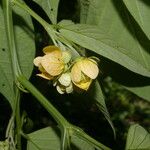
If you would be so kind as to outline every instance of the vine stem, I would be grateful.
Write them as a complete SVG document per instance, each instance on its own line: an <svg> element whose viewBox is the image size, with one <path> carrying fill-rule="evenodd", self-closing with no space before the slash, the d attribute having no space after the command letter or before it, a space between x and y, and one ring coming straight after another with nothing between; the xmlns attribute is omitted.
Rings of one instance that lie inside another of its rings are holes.
<svg viewBox="0 0 150 150"><path fill-rule="evenodd" d="M17 89L16 94L16 108L15 112L16 116L16 121L17 129L16 127L17 141L17 149L21 150L21 127L22 129L21 123L20 108L20 94L21 94L19 90L20 89Z"/></svg>
<svg viewBox="0 0 150 150"><path fill-rule="evenodd" d="M90 144L94 146L95 148L99 149L99 148L103 150L112 150L110 148L97 141L93 138L88 135L82 130L79 128L75 126L74 125L72 129L73 133L73 134L86 141Z"/></svg>
<svg viewBox="0 0 150 150"><path fill-rule="evenodd" d="M62 145L65 145L61 147L66 147L66 145L65 143L67 139L66 140L67 135L65 134L70 134L67 136L71 137L73 134L81 138L91 144L95 147L104 150L111 150L111 149L100 143L88 135L79 128L69 123L59 112L43 95L22 75L21 74L18 78L18 81L38 100L41 104L52 116L56 121L60 127L62 135ZM67 145L69 145L68 142ZM65 132L67 133L64 133Z"/></svg>
<svg viewBox="0 0 150 150"><path fill-rule="evenodd" d="M52 116L56 121L60 127L64 126L68 126L69 124L69 123L57 110L42 94L26 79L23 75L21 75L18 77L18 81L30 92L33 96L37 98L37 99L40 103Z"/></svg>

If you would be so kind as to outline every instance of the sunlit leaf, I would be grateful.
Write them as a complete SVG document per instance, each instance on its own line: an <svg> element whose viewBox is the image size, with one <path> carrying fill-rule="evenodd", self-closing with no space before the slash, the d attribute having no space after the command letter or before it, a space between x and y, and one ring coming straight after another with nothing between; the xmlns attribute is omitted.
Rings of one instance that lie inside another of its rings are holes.
<svg viewBox="0 0 150 150"><path fill-rule="evenodd" d="M56 24L57 22L57 14L58 10L59 0L32 0L34 1L39 5L41 6L48 16L53 24Z"/></svg>
<svg viewBox="0 0 150 150"><path fill-rule="evenodd" d="M38 149L45 150L60 150L60 145L61 141L60 143L59 133L57 128L54 129L54 128L47 127L47 128L42 129L34 132L28 135L30 139L30 141L28 141L27 148L27 150L40 150ZM94 150L94 148L87 143L81 139L77 138L76 136L72 136L71 138L72 144L71 143L72 149L73 150Z"/></svg>
<svg viewBox="0 0 150 150"><path fill-rule="evenodd" d="M131 14L140 26L149 39L150 39L150 1L148 0L123 0L126 6L127 7Z"/></svg>
<svg viewBox="0 0 150 150"><path fill-rule="evenodd" d="M17 53L19 61L19 64L24 75L28 78L30 77L33 67L32 63L35 51L34 40L33 32L33 28L30 16L26 13L23 11L19 9L19 11L15 6L14 8L13 17L14 21L15 39L17 49ZM6 27L4 23L4 17L2 8L0 5L0 21L1 19L0 28L0 80L0 91L6 98L9 102L12 108L14 107L14 101L15 97L14 92L14 88L15 84L12 71L12 66L10 56L10 51L9 51L7 39L6 34Z"/></svg>
<svg viewBox="0 0 150 150"><path fill-rule="evenodd" d="M150 135L144 128L137 124L133 125L132 125L129 130L128 133L126 146L126 150L149 150L150 148Z"/></svg>

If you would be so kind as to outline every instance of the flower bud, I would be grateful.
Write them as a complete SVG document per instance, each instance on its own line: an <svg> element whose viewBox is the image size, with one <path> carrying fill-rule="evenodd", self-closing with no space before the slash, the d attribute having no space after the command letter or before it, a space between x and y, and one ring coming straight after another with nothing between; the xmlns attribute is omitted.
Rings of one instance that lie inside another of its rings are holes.
<svg viewBox="0 0 150 150"><path fill-rule="evenodd" d="M57 86L56 87L57 91L61 94L67 93L71 93L73 90L73 85L72 85L70 73L66 73L62 74L58 80L58 82L56 81L57 82L53 84Z"/></svg>

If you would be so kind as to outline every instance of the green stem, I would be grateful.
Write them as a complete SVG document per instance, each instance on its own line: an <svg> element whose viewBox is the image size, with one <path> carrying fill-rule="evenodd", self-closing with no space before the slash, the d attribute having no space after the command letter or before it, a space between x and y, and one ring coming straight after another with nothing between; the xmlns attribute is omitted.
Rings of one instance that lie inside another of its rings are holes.
<svg viewBox="0 0 150 150"><path fill-rule="evenodd" d="M20 93L19 89L17 89L16 94L16 113L15 111L16 117L16 127L17 141L17 149L21 150L21 133L20 135L21 129L21 123L20 108Z"/></svg>
<svg viewBox="0 0 150 150"><path fill-rule="evenodd" d="M56 36L55 34L56 30L53 29L52 25L51 25L44 20L31 9L23 2L21 2L17 0L12 0L12 3L16 5L26 11L35 19L43 26L53 41L56 46L57 44L55 40Z"/></svg>
<svg viewBox="0 0 150 150"><path fill-rule="evenodd" d="M68 122L57 110L42 94L23 76L21 74L18 78L18 81L30 92L33 96L37 98L37 99L41 104L52 116L60 126L60 127L64 126L68 126L69 123Z"/></svg>
<svg viewBox="0 0 150 150"><path fill-rule="evenodd" d="M10 52L10 56L9 56L11 61L13 77L14 81L16 81L18 76L21 74L21 71L18 60L17 51L15 42L14 31L13 21L12 14L12 9L10 5L10 1L8 0L3 0L3 8L5 20L6 27L6 31L8 40L8 47ZM14 87L15 97L15 104L13 111L13 118L17 117L16 118L16 122L17 126L16 131L17 129L17 142L18 150L21 150L21 143L20 126L20 93L17 87ZM10 130L12 130L11 128Z"/></svg>
<svg viewBox="0 0 150 150"><path fill-rule="evenodd" d="M23 76L22 75L18 77L18 81L34 96L37 98L37 99L41 104L52 116L57 122L60 125L61 129L61 133L64 135L62 136L67 135L63 132L70 129L72 129L73 132L69 133L71 137L71 134L75 134L79 137L85 140L89 143L98 148L100 148L104 150L109 150L111 149L102 144L97 141L82 131L81 129L74 126L69 123L57 110L36 88ZM66 142L65 141L66 139L64 138L66 137L62 138L62 143ZM64 143L63 145L65 147Z"/></svg>
<svg viewBox="0 0 150 150"><path fill-rule="evenodd" d="M20 73L21 75L21 71L18 61L18 59L16 47L14 35L14 31L12 15L12 9L10 5L10 1L8 0L3 0L3 7L5 19L6 27L7 36L8 40L8 45L10 52L10 57L12 66L13 76L15 81L16 79L16 78Z"/></svg>
<svg viewBox="0 0 150 150"><path fill-rule="evenodd" d="M101 143L97 141L93 138L88 135L83 131L79 128L77 127L73 127L72 130L74 131L73 134L76 135L76 136L81 138L81 139L85 140L90 144L92 144L95 148L105 150L112 150Z"/></svg>

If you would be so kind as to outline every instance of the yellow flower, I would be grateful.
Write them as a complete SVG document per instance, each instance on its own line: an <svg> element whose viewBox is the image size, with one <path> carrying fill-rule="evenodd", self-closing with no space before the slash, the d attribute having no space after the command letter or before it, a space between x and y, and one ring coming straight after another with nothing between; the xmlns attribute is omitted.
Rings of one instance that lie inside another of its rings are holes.
<svg viewBox="0 0 150 150"><path fill-rule="evenodd" d="M41 72L40 74L36 74L39 76L46 79L51 80L56 76L60 75L63 71L65 67L65 64L69 62L71 58L71 56L70 59L66 59L65 56L66 58L66 53L70 56L70 54L66 51L61 51L59 47L53 46L48 46L44 48L43 51L45 55L43 56L36 57L34 60L34 65L38 67Z"/></svg>
<svg viewBox="0 0 150 150"><path fill-rule="evenodd" d="M93 79L95 79L98 75L99 71L96 61L95 61L91 58L83 58L83 57L77 61L73 66L71 70L71 78L73 83L79 88L84 90L88 90L90 85L91 85Z"/></svg>

